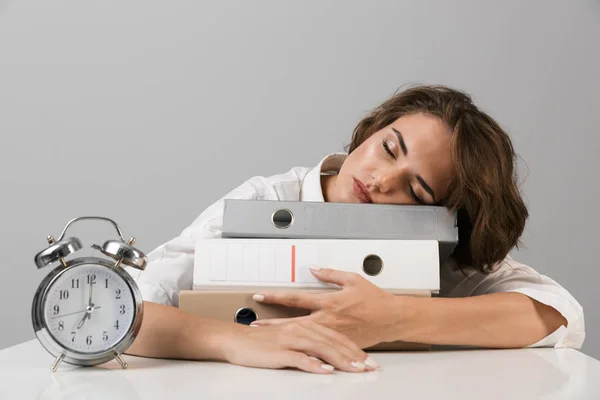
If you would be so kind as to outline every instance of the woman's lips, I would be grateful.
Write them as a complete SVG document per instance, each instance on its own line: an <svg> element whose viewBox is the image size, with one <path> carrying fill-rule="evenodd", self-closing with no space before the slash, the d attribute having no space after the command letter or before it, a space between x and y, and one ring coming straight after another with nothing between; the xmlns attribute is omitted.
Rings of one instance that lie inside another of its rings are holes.
<svg viewBox="0 0 600 400"><path fill-rule="evenodd" d="M355 194L361 202L362 203L372 203L372 200L365 185L359 180L353 177L354 181L353 190Z"/></svg>

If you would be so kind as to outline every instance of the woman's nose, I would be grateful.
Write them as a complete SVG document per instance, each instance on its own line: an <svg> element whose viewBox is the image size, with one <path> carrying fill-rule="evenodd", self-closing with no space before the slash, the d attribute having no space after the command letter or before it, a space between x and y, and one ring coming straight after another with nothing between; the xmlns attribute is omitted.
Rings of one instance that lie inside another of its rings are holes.
<svg viewBox="0 0 600 400"><path fill-rule="evenodd" d="M372 185L376 187L381 193L387 193L393 191L400 183L405 173L404 169L400 168L390 168L386 169L380 169L373 172L372 177L373 178Z"/></svg>

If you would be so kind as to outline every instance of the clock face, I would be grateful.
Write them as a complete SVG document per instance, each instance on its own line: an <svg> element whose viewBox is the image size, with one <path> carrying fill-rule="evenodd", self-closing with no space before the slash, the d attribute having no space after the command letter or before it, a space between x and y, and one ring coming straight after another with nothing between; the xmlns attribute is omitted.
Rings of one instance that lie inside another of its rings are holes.
<svg viewBox="0 0 600 400"><path fill-rule="evenodd" d="M54 283L50 286L43 306L46 325L51 336L64 347L70 350L83 353L93 353L102 352L118 344L128 332L134 320L136 310L133 294L127 283L113 268L100 265L84 264L70 268L58 276Z"/></svg>

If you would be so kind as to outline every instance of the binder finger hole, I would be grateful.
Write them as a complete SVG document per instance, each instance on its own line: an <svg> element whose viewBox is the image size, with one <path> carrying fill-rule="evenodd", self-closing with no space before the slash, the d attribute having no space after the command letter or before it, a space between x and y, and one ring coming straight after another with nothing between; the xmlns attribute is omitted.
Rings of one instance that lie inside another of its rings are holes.
<svg viewBox="0 0 600 400"><path fill-rule="evenodd" d="M234 322L242 324L249 325L256 320L257 320L257 316L256 312L252 309L247 307L243 307L236 311L235 315L234 316Z"/></svg>
<svg viewBox="0 0 600 400"><path fill-rule="evenodd" d="M375 276L379 274L382 270L383 266L383 262L381 258L374 254L369 254L363 261L363 270L367 275L371 276Z"/></svg>
<svg viewBox="0 0 600 400"><path fill-rule="evenodd" d="M272 218L272 223L278 228L283 229L287 228L292 225L293 219L293 215L290 210L286 209L279 209L273 213Z"/></svg>

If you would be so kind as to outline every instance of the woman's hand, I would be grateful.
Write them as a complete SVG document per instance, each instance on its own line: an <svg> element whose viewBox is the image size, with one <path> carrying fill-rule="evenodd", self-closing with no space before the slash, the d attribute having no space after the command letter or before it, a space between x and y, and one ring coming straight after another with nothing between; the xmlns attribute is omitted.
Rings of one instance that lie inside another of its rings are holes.
<svg viewBox="0 0 600 400"><path fill-rule="evenodd" d="M134 342L127 350L126 354L158 358L198 360L218 360L246 366L268 368L282 368L291 367L310 372L328 374L335 368L349 372L361 372L376 369L377 363L348 338L342 334L311 321L293 321L270 327L256 328L236 323L198 317L184 312L178 308L145 301L144 306L144 317L141 328Z"/></svg>
<svg viewBox="0 0 600 400"><path fill-rule="evenodd" d="M268 292L254 295L254 300L267 304L278 304L290 307L312 310L312 315L290 319L268 319L255 321L250 325L262 327L293 321L312 321L333 329L346 335L361 348L366 348L384 341L392 340L388 334L389 328L397 325L400 321L395 320L403 313L399 303L400 299L376 286L358 274L331 269L310 268L312 272L319 280L340 285L342 290L330 293Z"/></svg>
<svg viewBox="0 0 600 400"><path fill-rule="evenodd" d="M231 331L230 335L224 335L221 345L223 358L233 364L255 367L272 368L276 369L280 368L293 367L309 372L328 374L336 368L348 372L361 372L377 369L377 363L348 338L342 334L309 320L295 321L259 328L245 327Z"/></svg>

